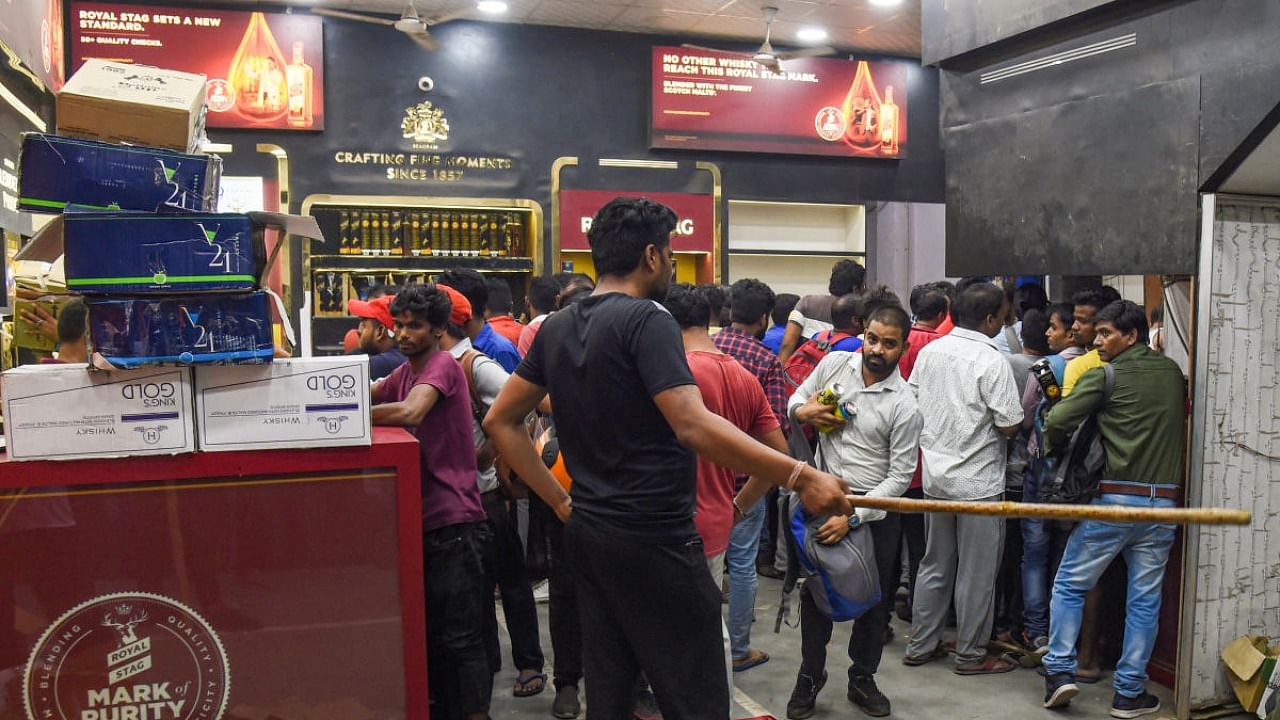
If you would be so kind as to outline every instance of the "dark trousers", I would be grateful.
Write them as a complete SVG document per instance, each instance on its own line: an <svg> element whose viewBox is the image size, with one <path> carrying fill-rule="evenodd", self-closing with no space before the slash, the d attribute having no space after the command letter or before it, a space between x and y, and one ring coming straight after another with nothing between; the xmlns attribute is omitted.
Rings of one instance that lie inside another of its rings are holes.
<svg viewBox="0 0 1280 720"><path fill-rule="evenodd" d="M721 592L709 576L701 540L675 545L635 542L591 526L574 514L565 527L565 542L577 583L585 665L590 669L586 690L587 720L613 720L632 716L636 676L642 671L649 681L664 717L670 720L724 720L730 712L721 619Z"/></svg>
<svg viewBox="0 0 1280 720"><path fill-rule="evenodd" d="M512 661L517 670L541 671L544 666L544 658L540 644L537 611L530 582L525 567L525 555L516 524L502 492L498 490L481 495L493 538L486 561L486 586L489 592L486 603L485 634L486 649L493 673L502 668L495 603L491 593L495 584L499 587L509 636L511 640Z"/></svg>
<svg viewBox="0 0 1280 720"><path fill-rule="evenodd" d="M424 559L428 652L428 680L432 703L431 716L437 720L457 720L468 715L489 712L493 676L484 643L485 603L492 604L492 589L485 586L484 559L493 537L487 523L462 523L424 532Z"/></svg>
<svg viewBox="0 0 1280 720"><path fill-rule="evenodd" d="M882 594L881 601L854 621L847 652L852 662L849 670L850 677L875 674L880 663L890 611L893 605L893 589L899 576L897 556L901 517L898 513L889 513L883 520L867 523L875 545L875 558ZM816 589L820 591L821 580L815 578L805 581L801 594L802 672L816 679L825 671L826 649L833 631L833 621L820 612L811 594Z"/></svg>
<svg viewBox="0 0 1280 720"><path fill-rule="evenodd" d="M549 521L545 528L550 548L549 618L551 639L554 653L554 684L557 689L580 684L583 673L583 659L581 621L578 604L578 598L572 566L566 553L564 526L548 508Z"/></svg>
<svg viewBox="0 0 1280 720"><path fill-rule="evenodd" d="M920 564L926 550L925 514L921 513L900 514L901 540L900 547L894 562L895 569L900 567L901 552L907 552L908 570L907 587L908 591L907 608L912 607L916 580ZM913 488L904 493L904 497L919 499L924 497L922 488ZM896 574L891 586L895 592L899 584ZM891 591L891 596L895 593Z"/></svg>

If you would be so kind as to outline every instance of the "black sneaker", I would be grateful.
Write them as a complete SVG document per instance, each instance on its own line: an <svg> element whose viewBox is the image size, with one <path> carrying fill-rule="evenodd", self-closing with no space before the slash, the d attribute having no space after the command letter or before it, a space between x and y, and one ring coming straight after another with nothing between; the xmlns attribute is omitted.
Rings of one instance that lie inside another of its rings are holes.
<svg viewBox="0 0 1280 720"><path fill-rule="evenodd" d="M1046 674L1044 708L1062 708L1069 704L1072 698L1079 694L1079 689L1070 673Z"/></svg>
<svg viewBox="0 0 1280 720"><path fill-rule="evenodd" d="M850 676L847 696L849 700L855 703L868 715L874 717L881 717L888 716L891 711L890 701L878 688L872 676L868 675Z"/></svg>
<svg viewBox="0 0 1280 720"><path fill-rule="evenodd" d="M1125 720L1155 713L1160 709L1161 705L1159 699L1150 693L1144 692L1140 696L1130 697L1115 693L1110 714L1114 718Z"/></svg>
<svg viewBox="0 0 1280 720"><path fill-rule="evenodd" d="M581 713L581 706L579 696L579 688L575 685L567 685L557 689L552 706L552 715L561 720L572 720L578 718Z"/></svg>
<svg viewBox="0 0 1280 720"><path fill-rule="evenodd" d="M798 674L795 687L787 705L786 717L790 720L804 720L813 716L815 709L816 697L827 681L827 674L824 670L821 677L815 684L814 678L802 671Z"/></svg>

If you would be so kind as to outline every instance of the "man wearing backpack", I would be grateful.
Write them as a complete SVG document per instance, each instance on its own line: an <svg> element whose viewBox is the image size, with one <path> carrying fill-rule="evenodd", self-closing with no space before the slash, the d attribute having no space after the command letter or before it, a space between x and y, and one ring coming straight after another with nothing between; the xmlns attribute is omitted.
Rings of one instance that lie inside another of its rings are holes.
<svg viewBox="0 0 1280 720"><path fill-rule="evenodd" d="M914 394L898 372L898 363L904 352L911 324L908 314L896 304L875 309L866 321L865 342L860 353L836 352L827 355L790 399L789 405L797 420L824 430L819 437L820 467L842 478L849 492L893 498L905 493L917 464L917 451L922 423ZM881 600L854 621L848 648L850 665L847 697L871 717L888 716L892 705L873 680L881 659L899 566L897 562L899 514L858 507L853 517L833 516L815 534L818 543L831 544L841 541L859 523L867 523L874 542ZM822 613L812 593L823 592L821 580L809 580L801 590L802 664L786 710L788 720L802 720L813 715L816 696L826 682L826 647L832 635L833 619ZM818 393L838 384L844 389L836 407L818 401Z"/></svg>
<svg viewBox="0 0 1280 720"><path fill-rule="evenodd" d="M496 609L492 593L495 584L499 587L511 646L513 662L518 672L513 694L517 697L537 695L545 689L544 657L540 644L537 612L531 585L526 572L523 547L507 503L507 493L500 485L495 466L496 452L481 427L483 417L509 378L508 373L495 361L474 348L464 329L472 318L472 306L459 291L445 285L436 285L449 296L452 303L450 319L440 340L440 347L451 354L463 369L472 405L472 432L476 450L477 483L481 499L493 537L485 559L486 593L484 641L491 668L496 673L501 666Z"/></svg>
<svg viewBox="0 0 1280 720"><path fill-rule="evenodd" d="M1043 435L1050 450L1066 447L1074 430L1094 414L1107 459L1094 504L1152 508L1174 508L1182 495L1186 386L1179 366L1148 347L1148 325L1143 309L1130 301L1117 301L1101 309L1095 317L1095 345L1102 360L1113 367L1114 385L1106 398L1106 375L1101 368L1083 373L1073 392L1050 410ZM1043 661L1046 671L1045 708L1064 708L1079 691L1074 679L1076 668L1075 647L1080 628L1085 593L1095 585L1111 561L1123 554L1128 567L1127 617L1123 648L1115 674L1111 717L1129 719L1159 711L1159 699L1145 691L1146 669L1156 636L1163 576L1174 534L1172 524L1118 524L1084 521L1072 531L1052 591L1049 651Z"/></svg>
<svg viewBox="0 0 1280 720"><path fill-rule="evenodd" d="M853 260L839 260L832 268L827 295L805 295L798 303L789 317L779 352L779 360L785 364L804 340L823 330L831 329L833 325L832 310L836 300L847 295L859 293L864 289L866 272L862 265Z"/></svg>

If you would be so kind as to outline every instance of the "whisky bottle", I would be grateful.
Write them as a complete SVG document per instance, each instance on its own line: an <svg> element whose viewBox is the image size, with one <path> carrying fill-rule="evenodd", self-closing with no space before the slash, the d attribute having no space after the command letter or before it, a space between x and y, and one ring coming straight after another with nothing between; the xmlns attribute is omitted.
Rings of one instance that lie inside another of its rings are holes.
<svg viewBox="0 0 1280 720"><path fill-rule="evenodd" d="M480 216L481 237L480 238L480 255L486 257L491 255L492 240L494 236L493 230L492 213L487 213Z"/></svg>
<svg viewBox="0 0 1280 720"><path fill-rule="evenodd" d="M494 212L491 216L491 231L494 254L505 257L508 254L505 240L506 232L506 222L505 215Z"/></svg>
<svg viewBox="0 0 1280 720"><path fill-rule="evenodd" d="M451 242L450 247L452 255L459 256L463 254L463 235L462 220L459 213L450 213Z"/></svg>
<svg viewBox="0 0 1280 720"><path fill-rule="evenodd" d="M420 256L422 253L422 243L420 213L412 213L410 224L410 241L409 245L412 256Z"/></svg>
<svg viewBox="0 0 1280 720"><path fill-rule="evenodd" d="M392 211L390 220L392 237L391 240L391 256L405 256L404 229L402 222L402 214L398 211Z"/></svg>
<svg viewBox="0 0 1280 720"><path fill-rule="evenodd" d="M473 257L481 255L481 227L480 216L477 212L469 215L470 223L470 234L471 238L470 253Z"/></svg>
<svg viewBox="0 0 1280 720"><path fill-rule="evenodd" d="M371 225L369 213L361 211L360 230L359 254L366 255L372 254L370 226Z"/></svg>
<svg viewBox="0 0 1280 720"><path fill-rule="evenodd" d="M420 221L421 226L420 237L420 254L424 256L430 256L433 251L432 247L433 243L431 235L431 226L430 213L414 213Z"/></svg>
<svg viewBox="0 0 1280 720"><path fill-rule="evenodd" d="M288 123L290 127L309 128L314 124L313 101L313 69L303 61L303 42L295 41L292 48L292 61L286 68L286 74L288 90Z"/></svg>
<svg viewBox="0 0 1280 720"><path fill-rule="evenodd" d="M340 237L339 252L340 255L348 255L351 251L350 224L350 219L348 211L339 211L339 239Z"/></svg>
<svg viewBox="0 0 1280 720"><path fill-rule="evenodd" d="M899 108L893 101L893 86L887 86L884 101L880 108L879 128L880 134L880 151L887 155L896 155L898 151L898 130Z"/></svg>
<svg viewBox="0 0 1280 720"><path fill-rule="evenodd" d="M436 254L443 254L444 249L441 228L441 222L440 213L436 212L431 212L431 228L428 246Z"/></svg>
<svg viewBox="0 0 1280 720"><path fill-rule="evenodd" d="M526 253L524 246L524 231L519 213L513 213L511 221L509 225L511 241L509 254L513 256L524 257Z"/></svg>
<svg viewBox="0 0 1280 720"><path fill-rule="evenodd" d="M378 214L381 230L379 250L381 256L387 256L391 255L391 225L389 211L382 211Z"/></svg>

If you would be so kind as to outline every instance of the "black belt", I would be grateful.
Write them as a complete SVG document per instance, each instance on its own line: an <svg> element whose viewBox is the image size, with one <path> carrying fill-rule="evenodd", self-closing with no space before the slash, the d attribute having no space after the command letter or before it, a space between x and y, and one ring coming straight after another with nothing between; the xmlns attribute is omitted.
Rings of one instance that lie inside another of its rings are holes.
<svg viewBox="0 0 1280 720"><path fill-rule="evenodd" d="M1121 483L1102 481L1099 485L1100 492L1106 494L1118 494L1169 499L1177 501L1181 499L1181 488L1173 485L1139 484Z"/></svg>

